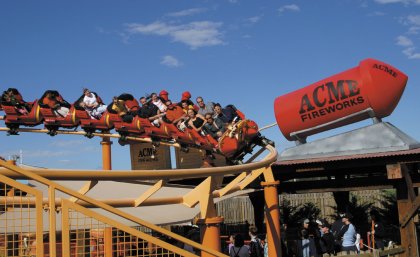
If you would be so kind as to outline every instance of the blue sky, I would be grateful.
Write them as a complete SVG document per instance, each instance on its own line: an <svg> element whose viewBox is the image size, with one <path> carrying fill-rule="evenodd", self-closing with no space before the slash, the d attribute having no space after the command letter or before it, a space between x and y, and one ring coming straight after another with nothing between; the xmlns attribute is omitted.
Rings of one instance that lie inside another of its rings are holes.
<svg viewBox="0 0 420 257"><path fill-rule="evenodd" d="M28 102L38 98L48 89L56 89L71 103L81 95L83 86L95 91L108 103L114 95L130 92L137 97L164 89L168 91L173 102L179 100L182 92L188 89L194 97L201 95L207 100L226 104L233 103L251 119L255 120L261 127L275 122L273 104L275 98L357 65L364 58L375 58L397 67L409 76L409 82L400 103L392 115L385 119L420 141L418 123L420 68L420 0L366 0L276 1L225 0L211 1L12 1L2 0L0 4L0 85L3 91L9 87L17 87ZM1 136L0 155L7 157L22 150L25 163L37 166L94 169L101 167L101 151L98 139L89 140L72 136L57 136L52 138L46 135L23 133L19 136L8 137L4 132ZM113 169L130 169L129 148L113 143ZM280 151L294 144L284 139L278 128L274 127L263 133L275 141ZM366 121L330 132L311 137L309 141L370 123Z"/></svg>

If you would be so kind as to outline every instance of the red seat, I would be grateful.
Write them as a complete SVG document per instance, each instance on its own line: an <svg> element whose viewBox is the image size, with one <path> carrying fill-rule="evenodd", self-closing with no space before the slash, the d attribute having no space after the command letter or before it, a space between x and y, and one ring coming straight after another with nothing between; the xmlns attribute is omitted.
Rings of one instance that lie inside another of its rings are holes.
<svg viewBox="0 0 420 257"><path fill-rule="evenodd" d="M21 125L28 126L35 126L41 124L43 117L41 113L40 112L40 108L38 104L38 101L35 100L30 112L26 115L24 115L18 112L15 107L11 105L7 105L6 103L2 103L2 108L6 115L5 120L6 125L11 124L17 125L17 126Z"/></svg>
<svg viewBox="0 0 420 257"><path fill-rule="evenodd" d="M141 122L140 118L136 116L131 123L120 121L122 122L115 122L114 125L116 131L121 134L133 136L145 136L145 129L141 126Z"/></svg>
<svg viewBox="0 0 420 257"><path fill-rule="evenodd" d="M194 144L194 141L188 131L186 131L184 132L179 130L174 124L164 123L163 126L164 126L164 130L168 136L172 137L172 138L181 143L186 144Z"/></svg>
<svg viewBox="0 0 420 257"><path fill-rule="evenodd" d="M121 118L116 114L105 111L102 116L99 120L88 118L90 119L82 119L80 124L81 128L85 130L85 131L89 131L93 132L97 130L102 131L106 131L110 130L114 128L114 123L118 122L122 122Z"/></svg>

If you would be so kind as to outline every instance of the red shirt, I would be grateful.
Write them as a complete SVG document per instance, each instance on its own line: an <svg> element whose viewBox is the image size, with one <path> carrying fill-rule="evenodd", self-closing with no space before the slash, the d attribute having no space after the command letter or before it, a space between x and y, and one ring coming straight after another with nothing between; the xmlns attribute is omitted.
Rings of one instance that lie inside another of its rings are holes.
<svg viewBox="0 0 420 257"><path fill-rule="evenodd" d="M173 109L169 109L169 107L166 112L166 118L170 121L172 122L177 119L185 115L185 114L184 110L180 107L175 105L173 105Z"/></svg>

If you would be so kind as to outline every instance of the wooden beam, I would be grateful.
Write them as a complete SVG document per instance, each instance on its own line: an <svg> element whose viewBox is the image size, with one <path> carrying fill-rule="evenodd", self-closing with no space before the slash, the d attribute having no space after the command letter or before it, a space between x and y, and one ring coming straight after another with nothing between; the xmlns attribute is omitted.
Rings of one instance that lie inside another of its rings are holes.
<svg viewBox="0 0 420 257"><path fill-rule="evenodd" d="M413 185L409 171L409 170L406 164L401 164L401 168L402 172L403 175L407 186L407 190L409 198L410 201L413 202L415 200L416 196L413 186Z"/></svg>
<svg viewBox="0 0 420 257"><path fill-rule="evenodd" d="M356 178L341 180L332 179L328 179L308 181L298 181L294 182L288 181L282 181L282 186L278 189L283 192L315 192L319 193L324 192L332 192L351 191L381 189L389 189L393 188L394 182L389 180L384 176L382 177L374 177Z"/></svg>
<svg viewBox="0 0 420 257"><path fill-rule="evenodd" d="M404 253L405 251L406 250L402 247L396 247L398 248L394 248L386 250L379 252L379 255L380 257L385 256L393 256L397 254Z"/></svg>
<svg viewBox="0 0 420 257"><path fill-rule="evenodd" d="M387 174L388 179L399 179L403 178L402 170L401 169L401 165L399 164L388 164L387 166L386 164Z"/></svg>
<svg viewBox="0 0 420 257"><path fill-rule="evenodd" d="M163 184L163 180L159 180L159 181L155 183L155 185L151 187L134 201L134 207L138 207L140 205L145 201L148 199L154 194L161 189L164 183Z"/></svg>
<svg viewBox="0 0 420 257"><path fill-rule="evenodd" d="M98 184L98 181L96 180L91 180L93 181L89 181L78 191L79 193L84 195L91 190L94 186ZM69 200L76 203L79 200L75 197L71 197Z"/></svg>
<svg viewBox="0 0 420 257"><path fill-rule="evenodd" d="M414 222L412 218L410 218L405 227L400 227L401 241L402 246L407 250L407 251L399 256L403 257L407 257L418 256L417 236L416 235ZM400 220L406 212L410 209L411 203L407 200L397 200L398 210Z"/></svg>

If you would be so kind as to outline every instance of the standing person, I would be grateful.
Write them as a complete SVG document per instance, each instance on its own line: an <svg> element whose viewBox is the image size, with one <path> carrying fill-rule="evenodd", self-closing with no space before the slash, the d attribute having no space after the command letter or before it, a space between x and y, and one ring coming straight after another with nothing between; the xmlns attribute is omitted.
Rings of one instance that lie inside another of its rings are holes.
<svg viewBox="0 0 420 257"><path fill-rule="evenodd" d="M82 101L80 102L80 106L84 108L89 115L90 115L92 119L100 119L104 111L105 112L107 108L107 106L103 104L99 97L94 93L89 90L89 89L85 88L84 90L83 88L83 96L84 94Z"/></svg>
<svg viewBox="0 0 420 257"><path fill-rule="evenodd" d="M356 245L355 247L356 237L356 230L354 226L350 221L353 217L350 213L346 213L342 218L344 225L341 229L337 235L338 238L342 238L341 249L341 251L343 251L348 254L356 254L357 250Z"/></svg>
<svg viewBox="0 0 420 257"><path fill-rule="evenodd" d="M261 241L257 236L257 234L258 230L256 226L250 226L249 229L249 236L251 237L251 241L249 245L250 249L250 257L263 257L264 255L264 250Z"/></svg>
<svg viewBox="0 0 420 257"><path fill-rule="evenodd" d="M297 256L300 257L310 257L310 249L309 244L310 246L309 235L309 219L305 219L302 224L302 226L298 233L297 248Z"/></svg>
<svg viewBox="0 0 420 257"><path fill-rule="evenodd" d="M373 209L373 210L370 211L371 223L371 230L369 233L371 237L372 243L373 248L383 250L384 248L384 244L383 240L385 235L385 230L383 225L380 221L379 211Z"/></svg>
<svg viewBox="0 0 420 257"><path fill-rule="evenodd" d="M342 217L346 214L343 212L339 212L338 217L336 220L331 226L330 232L333 233L334 237L339 232L344 225L343 220L342 222Z"/></svg>
<svg viewBox="0 0 420 257"><path fill-rule="evenodd" d="M325 220L321 220L321 224L322 236L320 242L320 244L323 256L331 256L335 254L335 245L334 247L335 242L333 234L330 231L330 224Z"/></svg>
<svg viewBox="0 0 420 257"><path fill-rule="evenodd" d="M315 231L310 227L311 223L309 219L305 219L302 224L302 228L299 232L299 237L297 249L297 256L302 257L310 257L314 256L317 257L317 251L314 238L315 238L314 233Z"/></svg>
<svg viewBox="0 0 420 257"><path fill-rule="evenodd" d="M266 233L264 244L264 257L269 257L268 254L268 240L267 235ZM284 255L283 255L281 256L286 256Z"/></svg>
<svg viewBox="0 0 420 257"><path fill-rule="evenodd" d="M249 249L244 244L244 240L241 234L236 234L234 238L234 244L232 248L230 248L230 257L250 257Z"/></svg>
<svg viewBox="0 0 420 257"><path fill-rule="evenodd" d="M227 251L230 256L231 250L234 246L234 235L230 235L229 240L230 244L229 242L227 249L228 247L228 251Z"/></svg>
<svg viewBox="0 0 420 257"><path fill-rule="evenodd" d="M203 116L207 113L213 113L214 111L214 104L211 102L204 103L204 101L202 97L200 96L196 98L196 101L199 108L197 112Z"/></svg>
<svg viewBox="0 0 420 257"><path fill-rule="evenodd" d="M343 223L342 218L345 214L344 212L339 212L338 215L337 219L335 221L332 225L330 231L333 235L335 239L335 251L337 252L341 251L341 238L337 238L339 237L337 236L341 229L345 224Z"/></svg>
<svg viewBox="0 0 420 257"><path fill-rule="evenodd" d="M281 242L282 252L282 256L287 257L291 254L289 254L288 243L288 238L287 233L288 227L287 223L283 222L282 221L281 230Z"/></svg>

